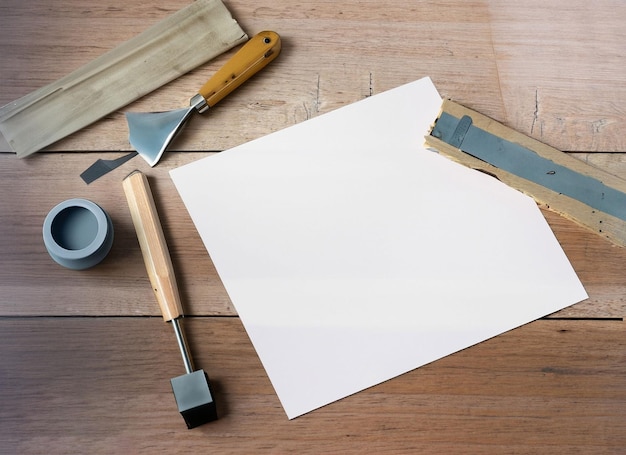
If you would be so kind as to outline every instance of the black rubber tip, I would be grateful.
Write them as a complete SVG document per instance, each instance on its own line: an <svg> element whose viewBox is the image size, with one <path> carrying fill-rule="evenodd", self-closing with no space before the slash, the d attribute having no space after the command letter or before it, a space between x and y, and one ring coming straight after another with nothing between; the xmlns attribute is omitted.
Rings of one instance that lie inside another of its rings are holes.
<svg viewBox="0 0 626 455"><path fill-rule="evenodd" d="M208 377L203 370L198 370L188 374L183 375L170 380L179 411L183 417L189 429L190 429L218 419L214 397L210 390Z"/></svg>

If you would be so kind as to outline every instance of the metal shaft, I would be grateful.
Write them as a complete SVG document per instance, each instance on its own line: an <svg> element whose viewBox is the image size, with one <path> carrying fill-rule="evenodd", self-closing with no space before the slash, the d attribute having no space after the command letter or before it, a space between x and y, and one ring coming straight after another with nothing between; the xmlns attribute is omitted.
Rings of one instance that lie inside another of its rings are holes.
<svg viewBox="0 0 626 455"><path fill-rule="evenodd" d="M180 318L176 318L171 320L179 347L183 360L187 374L193 373L193 366L186 341L181 327L179 321Z"/></svg>

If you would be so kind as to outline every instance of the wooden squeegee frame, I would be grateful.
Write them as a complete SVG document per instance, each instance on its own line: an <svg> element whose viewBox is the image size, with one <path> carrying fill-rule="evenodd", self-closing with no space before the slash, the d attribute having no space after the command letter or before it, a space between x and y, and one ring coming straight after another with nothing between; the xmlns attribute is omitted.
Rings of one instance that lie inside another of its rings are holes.
<svg viewBox="0 0 626 455"><path fill-rule="evenodd" d="M430 134L425 138L426 147L440 153L465 166L490 174L506 184L534 198L540 205L561 215L590 230L613 243L622 247L626 246L626 221L573 198L499 168L489 163L477 158ZM614 175L585 163L541 142L515 131L488 117L449 100L444 100L439 118L446 113L458 119L469 116L473 126L504 140L521 146L535 153L540 157L562 166L583 176L595 179L608 187L622 193L626 193L626 181Z"/></svg>

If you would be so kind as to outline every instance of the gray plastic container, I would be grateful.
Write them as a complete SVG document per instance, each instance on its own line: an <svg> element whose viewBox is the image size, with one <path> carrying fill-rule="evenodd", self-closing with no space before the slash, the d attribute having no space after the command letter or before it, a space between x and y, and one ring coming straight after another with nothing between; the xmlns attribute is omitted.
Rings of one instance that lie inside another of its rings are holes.
<svg viewBox="0 0 626 455"><path fill-rule="evenodd" d="M63 266L71 269L78 270L90 268L102 261L111 249L114 234L112 222L108 215L101 207L89 200L76 198L64 201L53 208L45 218L43 226L43 238L47 251L54 261Z"/></svg>

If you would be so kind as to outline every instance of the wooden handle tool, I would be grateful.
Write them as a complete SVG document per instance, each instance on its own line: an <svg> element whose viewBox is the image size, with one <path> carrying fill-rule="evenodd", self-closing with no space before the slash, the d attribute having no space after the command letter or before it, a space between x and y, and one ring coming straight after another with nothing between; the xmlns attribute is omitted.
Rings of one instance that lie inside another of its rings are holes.
<svg viewBox="0 0 626 455"><path fill-rule="evenodd" d="M216 405L209 387L208 377L203 370L193 371L193 366L187 345L178 319L184 315L171 259L150 187L146 175L136 170L124 179L123 186L149 278L164 319L172 323L187 374L171 379L172 388L180 411L189 429L217 419Z"/></svg>

